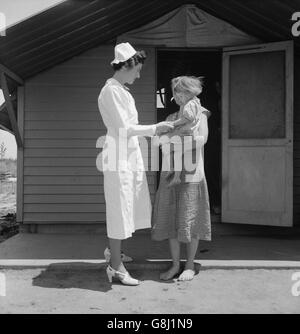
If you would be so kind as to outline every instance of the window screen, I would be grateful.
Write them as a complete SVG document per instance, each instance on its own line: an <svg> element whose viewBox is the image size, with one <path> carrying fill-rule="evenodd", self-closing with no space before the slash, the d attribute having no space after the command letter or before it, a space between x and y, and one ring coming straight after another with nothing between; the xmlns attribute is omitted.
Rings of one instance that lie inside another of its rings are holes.
<svg viewBox="0 0 300 334"><path fill-rule="evenodd" d="M229 136L233 139L242 139L281 138L285 138L285 52L280 51L269 52L241 55L234 55L230 57L229 118Z"/></svg>

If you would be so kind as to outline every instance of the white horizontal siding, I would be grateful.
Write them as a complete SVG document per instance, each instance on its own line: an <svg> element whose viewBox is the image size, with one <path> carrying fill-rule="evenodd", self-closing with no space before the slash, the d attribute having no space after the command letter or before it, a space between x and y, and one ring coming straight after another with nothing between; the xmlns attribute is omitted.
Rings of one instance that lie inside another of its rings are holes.
<svg viewBox="0 0 300 334"><path fill-rule="evenodd" d="M98 194L103 194L103 187L97 184L91 185L78 185L74 184L70 185L53 185L45 184L47 185L40 184L42 185L26 185L24 191L24 195L48 195L48 194L59 195L63 194L78 195L85 194L83 195ZM152 194L155 190L155 185L149 183L149 189ZM26 196L24 200L28 200Z"/></svg>
<svg viewBox="0 0 300 334"><path fill-rule="evenodd" d="M74 185L72 184L81 185L91 185L95 184L102 185L103 183L103 177L102 175L94 176L73 175L69 176L53 175L49 176L35 176L37 175L31 176L25 175L24 178L24 185L40 185L38 184L45 185ZM146 179L148 179L150 184L152 184L154 178L151 176Z"/></svg>
<svg viewBox="0 0 300 334"><path fill-rule="evenodd" d="M45 130L30 130L25 131L25 142L27 138L40 140L41 139L84 139L82 140L89 139L93 139L96 141L100 135L101 136L105 135L106 131L104 129L99 131L97 130L92 130L88 131L88 130L83 131L77 130L54 130L49 129Z"/></svg>
<svg viewBox="0 0 300 334"><path fill-rule="evenodd" d="M24 144L24 174L23 223L28 224L76 224L105 223L105 201L103 191L103 175L96 169L96 159L101 150L96 147L97 139L106 133L97 105L97 99L101 88L109 77L113 74L109 66L113 53L113 46L101 46L63 63L28 80L25 85ZM154 49L147 49L148 59L142 71L141 78L130 89L135 98L141 124L150 124L155 123L156 116L155 95L155 54ZM156 186L156 172L148 172L147 177L152 200L153 200ZM142 147L142 151L146 152L147 148Z"/></svg>

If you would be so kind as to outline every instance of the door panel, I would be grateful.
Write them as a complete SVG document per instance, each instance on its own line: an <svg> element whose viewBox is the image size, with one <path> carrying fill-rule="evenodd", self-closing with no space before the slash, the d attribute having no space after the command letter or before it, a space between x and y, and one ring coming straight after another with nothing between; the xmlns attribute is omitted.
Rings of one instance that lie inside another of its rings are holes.
<svg viewBox="0 0 300 334"><path fill-rule="evenodd" d="M284 211L284 198L285 196L283 191L285 184L285 152L284 148L262 147L230 147L229 152L229 173L232 177L229 187L229 207L234 210L256 211L261 212L265 211L272 212L280 212ZM272 173L270 173L270 166L272 166ZM276 182L273 181L276 177ZM237 183L240 186L236 187Z"/></svg>
<svg viewBox="0 0 300 334"><path fill-rule="evenodd" d="M222 222L283 226L292 226L293 160L293 49L292 42L282 42L237 48L225 48L223 56L223 98L222 155Z"/></svg>

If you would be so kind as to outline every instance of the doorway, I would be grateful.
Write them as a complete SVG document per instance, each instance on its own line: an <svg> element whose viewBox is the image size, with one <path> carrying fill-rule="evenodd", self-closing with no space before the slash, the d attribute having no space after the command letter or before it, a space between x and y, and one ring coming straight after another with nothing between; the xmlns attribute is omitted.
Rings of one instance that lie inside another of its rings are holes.
<svg viewBox="0 0 300 334"><path fill-rule="evenodd" d="M222 73L222 51L211 51L179 49L157 49L157 74L156 78L157 108L157 122L165 120L168 115L178 111L178 107L174 101L171 101L172 96L171 85L171 79L181 75L204 76L204 84L203 91L200 95L201 104L211 112L208 122L209 132L208 140L205 146L204 161L205 172L208 185L210 199L211 211L213 215L220 216L221 212L221 176L222 172L221 165L221 107L222 95L221 91ZM159 163L161 169L161 153L160 151ZM157 178L159 183L159 172Z"/></svg>

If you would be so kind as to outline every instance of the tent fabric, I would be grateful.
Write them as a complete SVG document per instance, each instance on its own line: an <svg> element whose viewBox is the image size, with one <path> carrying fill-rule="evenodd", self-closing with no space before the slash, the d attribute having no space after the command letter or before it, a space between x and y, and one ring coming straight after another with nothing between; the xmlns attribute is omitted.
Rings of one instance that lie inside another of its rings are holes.
<svg viewBox="0 0 300 334"><path fill-rule="evenodd" d="M170 47L221 47L260 43L260 40L236 28L232 25L205 12L194 5L186 5L178 8L158 19L142 27L123 34L118 37L118 42L129 42L136 45L150 45Z"/></svg>

